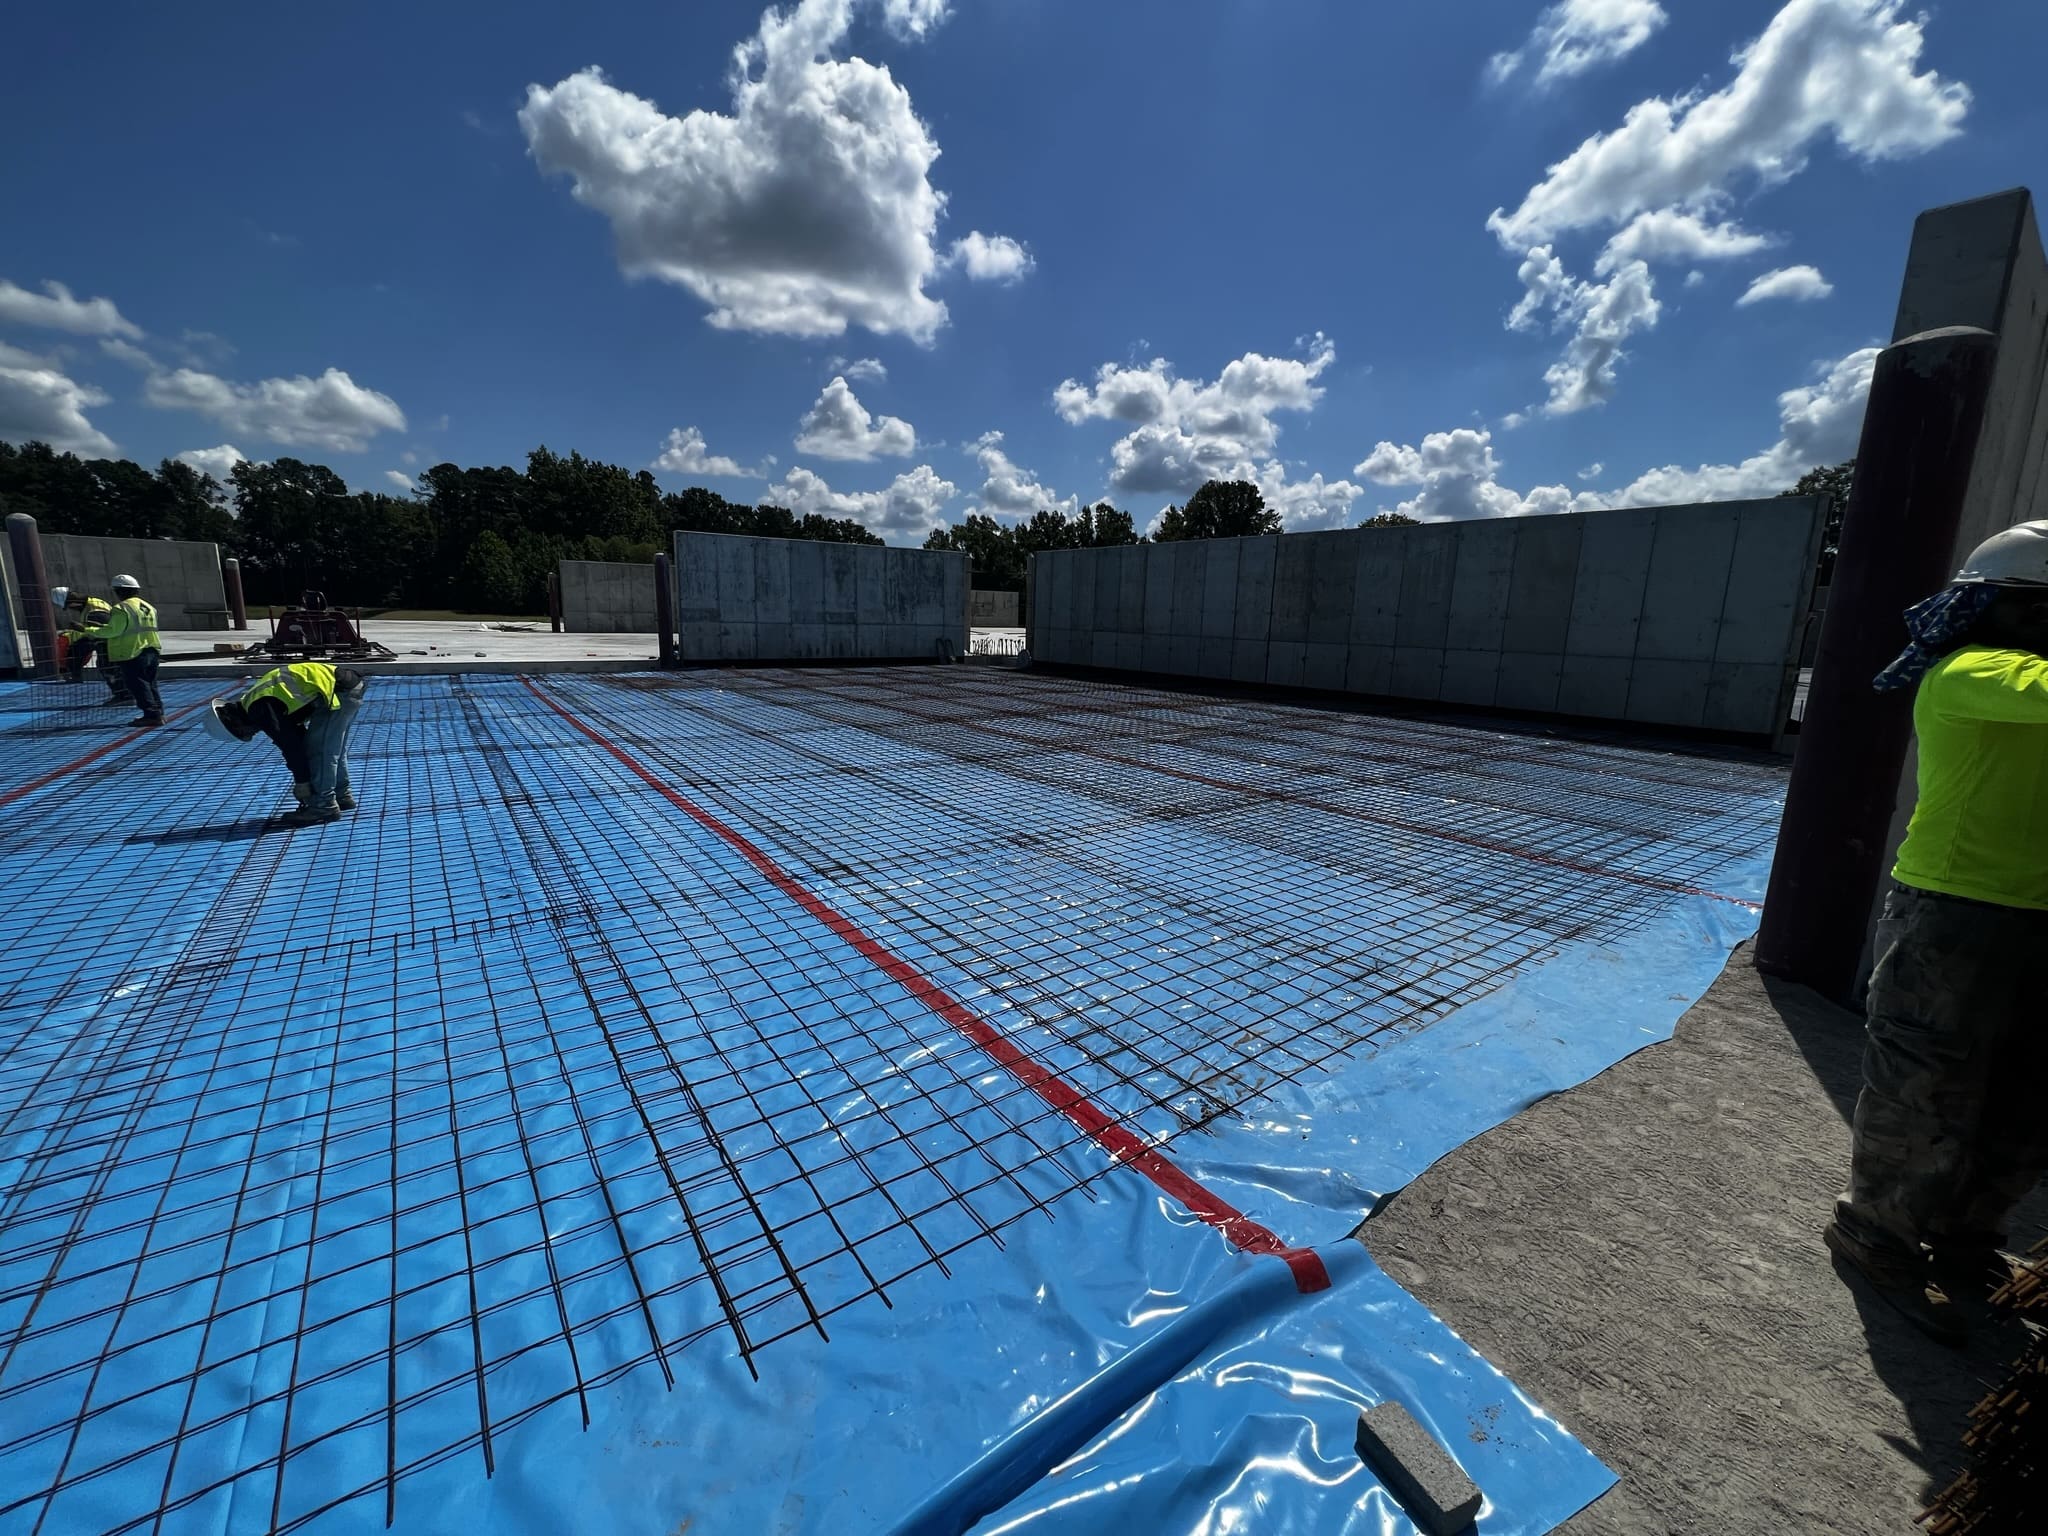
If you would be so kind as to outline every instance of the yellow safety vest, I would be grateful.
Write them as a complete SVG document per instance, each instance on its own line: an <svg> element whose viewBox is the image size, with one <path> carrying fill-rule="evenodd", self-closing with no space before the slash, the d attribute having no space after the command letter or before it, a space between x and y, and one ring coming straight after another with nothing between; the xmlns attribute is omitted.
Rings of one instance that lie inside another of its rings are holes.
<svg viewBox="0 0 2048 1536"><path fill-rule="evenodd" d="M336 670L329 665L314 662L288 664L266 673L247 689L239 700L245 711L264 699L277 699L287 714L294 714L317 701L330 710L338 706Z"/></svg>
<svg viewBox="0 0 2048 1536"><path fill-rule="evenodd" d="M102 599L89 597L84 601L81 620L65 631L67 637L74 641L86 638L88 631L107 622L111 615L111 605Z"/></svg>
<svg viewBox="0 0 2048 1536"><path fill-rule="evenodd" d="M153 606L139 597L130 597L113 607L106 623L89 631L90 637L107 641L109 661L118 663L134 659L145 650L162 650L157 627L157 614Z"/></svg>

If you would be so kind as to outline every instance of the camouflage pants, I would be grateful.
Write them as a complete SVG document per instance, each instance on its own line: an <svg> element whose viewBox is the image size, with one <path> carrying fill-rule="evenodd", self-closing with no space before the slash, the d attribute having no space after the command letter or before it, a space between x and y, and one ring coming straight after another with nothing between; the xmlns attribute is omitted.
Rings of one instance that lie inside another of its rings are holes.
<svg viewBox="0 0 2048 1536"><path fill-rule="evenodd" d="M2048 957L2048 913L2001 907L1899 887L1889 896L1878 934L1877 962L1869 990L1863 1085L1855 1110L1850 1190L1838 1201L1837 1220L1854 1236L1881 1250L1916 1256L1921 1242L1936 1250L1987 1247L2003 1243L2008 1216L2048 1167L2048 1006L2044 1006L2043 963Z"/></svg>

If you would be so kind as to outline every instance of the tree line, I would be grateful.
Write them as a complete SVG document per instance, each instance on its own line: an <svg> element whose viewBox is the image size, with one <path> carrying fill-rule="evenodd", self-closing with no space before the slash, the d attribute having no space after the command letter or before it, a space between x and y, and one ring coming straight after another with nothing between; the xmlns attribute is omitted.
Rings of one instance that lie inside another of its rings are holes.
<svg viewBox="0 0 2048 1536"><path fill-rule="evenodd" d="M128 460L87 460L32 442L19 448L0 442L0 513L31 513L45 532L212 541L241 562L245 595L253 604L286 603L310 586L347 605L537 613L545 610L547 578L562 558L651 561L677 531L700 531L873 544L884 542L857 521L735 503L701 487L666 493L651 474L537 447L523 469L439 464L420 473L414 495L353 492L331 468L290 458L236 464L225 484L177 460L164 460L154 472Z"/></svg>

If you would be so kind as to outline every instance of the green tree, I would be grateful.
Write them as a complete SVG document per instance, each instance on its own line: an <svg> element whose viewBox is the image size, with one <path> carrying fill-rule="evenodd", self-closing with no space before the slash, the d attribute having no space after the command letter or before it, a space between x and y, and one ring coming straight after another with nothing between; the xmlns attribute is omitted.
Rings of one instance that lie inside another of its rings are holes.
<svg viewBox="0 0 2048 1536"><path fill-rule="evenodd" d="M1257 486L1245 481L1210 481L1200 487L1184 506L1169 507L1162 516L1156 538L1161 541L1253 536L1279 533L1283 523L1279 514L1267 507Z"/></svg>
<svg viewBox="0 0 2048 1536"><path fill-rule="evenodd" d="M969 555L973 586L978 590L1019 591L1023 586L1024 560L1019 541L1019 530L999 522L986 513L974 513L950 527L933 530L922 546L929 550L954 550Z"/></svg>
<svg viewBox="0 0 2048 1536"><path fill-rule="evenodd" d="M1081 511L1076 520L1082 534L1082 544L1088 547L1108 547L1141 543L1130 515L1103 501Z"/></svg>
<svg viewBox="0 0 2048 1536"><path fill-rule="evenodd" d="M284 457L263 465L243 460L230 474L237 508L236 552L243 561L245 585L253 599L274 602L292 601L307 586L319 587L348 560L351 537L350 495L342 478L326 467ZM338 602L353 594L330 593Z"/></svg>
<svg viewBox="0 0 2048 1536"><path fill-rule="evenodd" d="M1816 467L1803 474L1793 488L1779 494L1786 496L1822 495L1829 499L1818 566L1818 581L1823 584L1830 582L1837 557L1844 515L1854 481L1855 459L1834 465Z"/></svg>
<svg viewBox="0 0 2048 1536"><path fill-rule="evenodd" d="M1419 526L1421 520L1397 511L1383 511L1362 521L1358 526L1365 528L1408 526Z"/></svg>
<svg viewBox="0 0 2048 1536"><path fill-rule="evenodd" d="M484 611L507 611L520 605L521 579L510 547L496 531L487 529L479 535L469 550L462 567L462 595L469 606Z"/></svg>

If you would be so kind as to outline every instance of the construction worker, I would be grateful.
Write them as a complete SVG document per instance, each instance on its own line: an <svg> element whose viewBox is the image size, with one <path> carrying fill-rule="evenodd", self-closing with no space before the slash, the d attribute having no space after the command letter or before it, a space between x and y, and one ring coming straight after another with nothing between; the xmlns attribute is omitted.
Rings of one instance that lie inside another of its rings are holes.
<svg viewBox="0 0 2048 1536"><path fill-rule="evenodd" d="M346 757L347 737L366 690L366 679L357 671L312 661L280 666L260 676L234 700L213 700L206 723L208 731L220 738L247 742L260 731L276 744L292 774L299 807L284 819L293 826L332 822L355 807Z"/></svg>
<svg viewBox="0 0 2048 1536"><path fill-rule="evenodd" d="M64 633L67 644L65 668L67 682L82 683L85 666L98 657L100 674L109 689L105 702L126 702L131 696L119 673L107 659L105 643L91 638L89 631L107 622L112 610L108 602L79 590L59 586L52 589L50 595L53 606L74 617Z"/></svg>
<svg viewBox="0 0 2048 1536"><path fill-rule="evenodd" d="M2019 524L1979 545L1950 586L1907 612L1911 646L1877 679L1880 691L1916 687L1917 801L1878 932L1861 1092L1854 1114L1850 1184L1824 1234L1828 1246L1923 1332L1958 1345L1968 1334L1955 1300L1980 1297L2011 1274L2004 1247L2011 1213L2048 1168L2048 1118L2039 1096L2048 1078L2048 1033L2041 1016L2039 965L2048 948L2048 521Z"/></svg>
<svg viewBox="0 0 2048 1536"><path fill-rule="evenodd" d="M163 724L164 711L156 680L161 648L156 609L142 598L140 583L131 575L119 574L110 583L115 602L105 623L86 630L87 637L104 642L107 656L119 670L141 713L129 723L131 727L155 727Z"/></svg>

